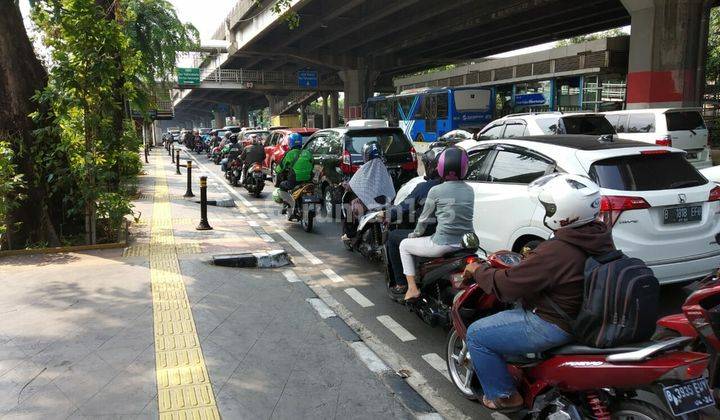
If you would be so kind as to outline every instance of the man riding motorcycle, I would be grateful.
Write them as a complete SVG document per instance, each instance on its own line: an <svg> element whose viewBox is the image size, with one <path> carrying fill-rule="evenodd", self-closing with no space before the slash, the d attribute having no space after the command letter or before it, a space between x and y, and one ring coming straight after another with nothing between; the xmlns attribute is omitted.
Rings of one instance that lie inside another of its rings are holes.
<svg viewBox="0 0 720 420"><path fill-rule="evenodd" d="M302 150L302 136L297 133L291 133L288 138L288 144L290 149L285 155L280 163L276 168L278 183L278 187L284 191L289 191L295 188L299 184L307 182L311 180L313 165L312 154L307 150Z"/></svg>
<svg viewBox="0 0 720 420"><path fill-rule="evenodd" d="M465 277L472 276L485 293L494 294L503 302L520 302L519 306L476 321L468 328L467 341L474 368L484 393L483 404L489 409L509 412L522 408L523 401L507 368L504 356L537 353L571 342L573 338L570 326L563 316L553 309L554 303L574 320L582 305L585 265L587 257L606 254L614 249L611 232L607 225L596 220L599 211L600 191L598 186L586 177L567 174L551 174L535 181L530 187L540 189L538 198L545 210L544 224L555 233L551 239L540 244L519 264L508 269L497 269L475 263L466 266Z"/></svg>
<svg viewBox="0 0 720 420"><path fill-rule="evenodd" d="M242 174L240 182L242 183L247 175L249 168L255 163L262 163L265 159L265 150L260 138L257 134L251 134L250 137L251 142L248 146L244 147L240 155L240 159L243 164Z"/></svg>
<svg viewBox="0 0 720 420"><path fill-rule="evenodd" d="M228 141L225 145L226 147L221 146L221 150L225 151L227 146L227 153L231 150L238 150L239 146L238 144L237 137L231 135L229 136L226 134ZM222 172L227 172L230 161L229 157L225 156L220 162Z"/></svg>

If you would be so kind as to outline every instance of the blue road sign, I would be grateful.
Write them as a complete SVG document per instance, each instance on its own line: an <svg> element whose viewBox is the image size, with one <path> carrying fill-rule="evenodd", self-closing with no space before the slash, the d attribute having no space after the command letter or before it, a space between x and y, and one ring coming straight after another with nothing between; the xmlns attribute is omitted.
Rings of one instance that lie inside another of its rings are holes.
<svg viewBox="0 0 720 420"><path fill-rule="evenodd" d="M314 88L318 88L318 72L313 70L299 70L298 73L298 87Z"/></svg>

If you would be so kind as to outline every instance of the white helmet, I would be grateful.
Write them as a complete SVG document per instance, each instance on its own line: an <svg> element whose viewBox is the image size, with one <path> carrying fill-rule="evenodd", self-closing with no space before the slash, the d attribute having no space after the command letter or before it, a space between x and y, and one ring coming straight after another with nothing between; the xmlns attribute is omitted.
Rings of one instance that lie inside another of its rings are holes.
<svg viewBox="0 0 720 420"><path fill-rule="evenodd" d="M593 221L598 217L601 197L599 186L585 176L562 173L556 173L541 177L532 183L529 187L539 189L538 198L545 210L544 224L550 229L554 231L564 227L578 227Z"/></svg>

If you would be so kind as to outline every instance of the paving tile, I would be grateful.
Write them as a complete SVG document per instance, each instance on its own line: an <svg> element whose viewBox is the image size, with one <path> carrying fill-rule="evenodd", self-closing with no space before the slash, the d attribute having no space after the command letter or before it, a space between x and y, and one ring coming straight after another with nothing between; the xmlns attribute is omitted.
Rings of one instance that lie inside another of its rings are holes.
<svg viewBox="0 0 720 420"><path fill-rule="evenodd" d="M64 419L77 410L77 408L54 384L50 383L40 388L32 397L26 399L19 405L5 415L5 418L12 419Z"/></svg>
<svg viewBox="0 0 720 420"><path fill-rule="evenodd" d="M91 353L78 362L70 366L66 371L55 378L52 382L76 405L81 405L103 389L118 373L118 372L96 354Z"/></svg>

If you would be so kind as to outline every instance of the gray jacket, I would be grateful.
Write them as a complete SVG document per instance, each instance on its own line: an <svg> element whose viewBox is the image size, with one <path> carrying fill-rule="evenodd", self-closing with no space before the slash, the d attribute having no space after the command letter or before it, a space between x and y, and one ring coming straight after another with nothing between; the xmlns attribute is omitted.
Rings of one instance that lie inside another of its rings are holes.
<svg viewBox="0 0 720 420"><path fill-rule="evenodd" d="M446 181L430 189L421 214L414 232L414 236L423 236L427 227L432 222L433 215L437 222L436 232L431 237L432 242L438 245L459 245L464 234L473 231L473 220L474 192L471 187L462 181Z"/></svg>

